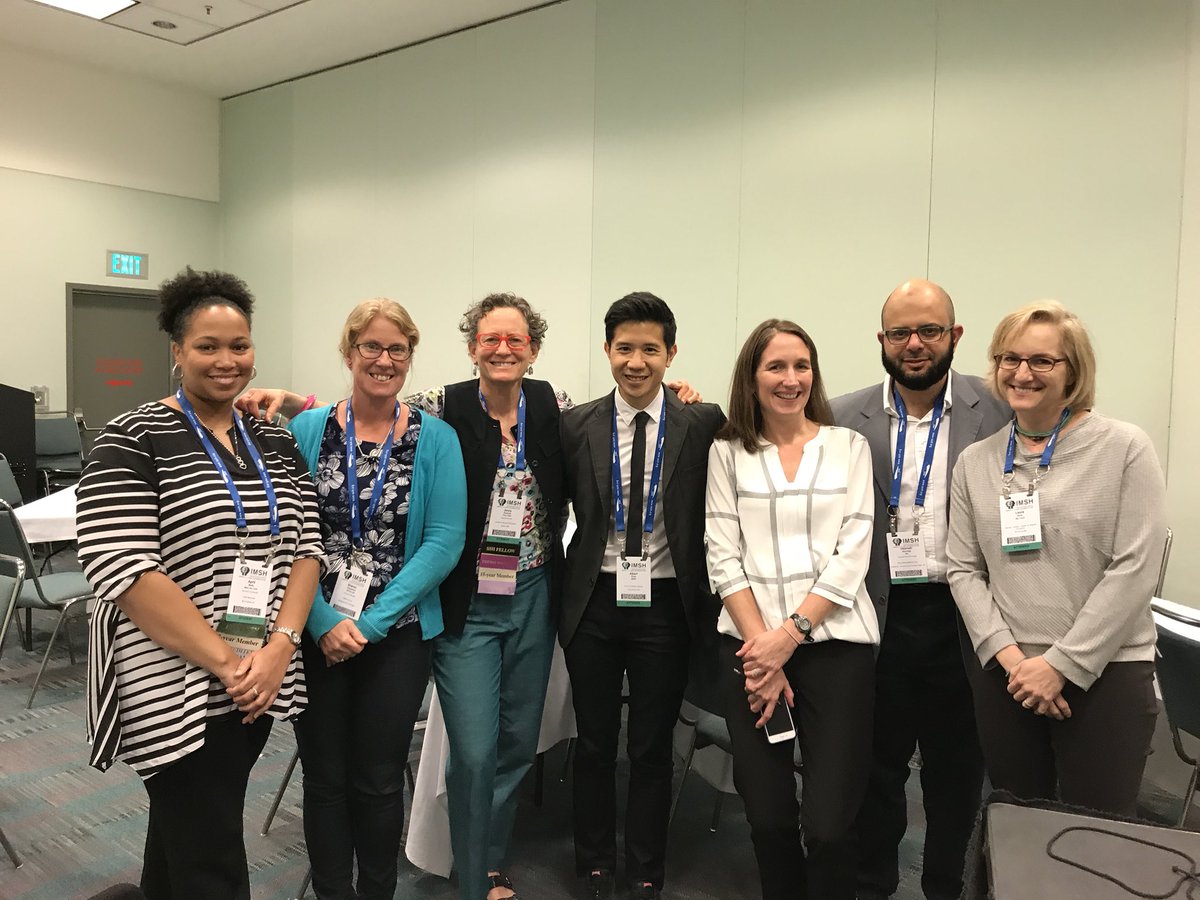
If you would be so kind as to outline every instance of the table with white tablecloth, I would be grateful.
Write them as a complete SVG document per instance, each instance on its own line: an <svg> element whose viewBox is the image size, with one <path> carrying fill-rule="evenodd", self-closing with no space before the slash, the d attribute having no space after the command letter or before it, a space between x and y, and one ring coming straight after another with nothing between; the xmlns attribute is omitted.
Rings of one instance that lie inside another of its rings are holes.
<svg viewBox="0 0 1200 900"><path fill-rule="evenodd" d="M18 507L14 510L29 543L38 543L72 541L77 537L76 516L76 486L70 486Z"/></svg>

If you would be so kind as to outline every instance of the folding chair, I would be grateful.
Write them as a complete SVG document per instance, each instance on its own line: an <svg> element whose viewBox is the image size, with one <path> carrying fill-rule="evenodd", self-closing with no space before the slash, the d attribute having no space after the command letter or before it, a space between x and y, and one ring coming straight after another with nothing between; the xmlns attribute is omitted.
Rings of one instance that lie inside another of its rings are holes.
<svg viewBox="0 0 1200 900"><path fill-rule="evenodd" d="M26 709L31 708L56 640L69 616L80 613L76 608L80 602L84 604L84 615L87 611L87 602L96 599L91 587L81 572L63 572L38 575L31 550L20 522L9 504L0 499L0 553L21 560L26 568L26 578L14 602L10 603L0 633L0 651L1 653L14 608L49 610L59 614L33 685ZM75 650L68 629L64 629L72 665L76 662Z"/></svg>
<svg viewBox="0 0 1200 900"><path fill-rule="evenodd" d="M52 488L68 486L77 482L82 474L82 445L78 421L72 413L60 412L40 416L35 419L35 446L37 470L42 482L44 493L50 493Z"/></svg>

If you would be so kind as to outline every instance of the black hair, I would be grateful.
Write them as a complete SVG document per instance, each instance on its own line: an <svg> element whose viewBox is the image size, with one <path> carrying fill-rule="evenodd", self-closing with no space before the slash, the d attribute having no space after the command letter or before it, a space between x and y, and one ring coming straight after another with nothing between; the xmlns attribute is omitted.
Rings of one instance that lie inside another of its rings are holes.
<svg viewBox="0 0 1200 900"><path fill-rule="evenodd" d="M244 281L228 273L217 271L195 271L189 265L183 272L161 284L159 289L160 309L158 320L159 327L177 344L181 343L191 316L200 306L216 304L232 306L251 322L254 299Z"/></svg>
<svg viewBox="0 0 1200 900"><path fill-rule="evenodd" d="M640 291L631 293L613 303L604 316L606 342L611 344L616 328L620 325L631 322L651 322L661 324L665 345L668 349L675 344L677 327L674 315L668 305L661 299L652 293Z"/></svg>

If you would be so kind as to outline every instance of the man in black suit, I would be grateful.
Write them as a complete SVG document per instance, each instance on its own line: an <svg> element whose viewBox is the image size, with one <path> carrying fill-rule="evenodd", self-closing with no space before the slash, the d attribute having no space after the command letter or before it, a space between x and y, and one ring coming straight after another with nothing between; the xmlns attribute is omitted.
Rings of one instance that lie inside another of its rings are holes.
<svg viewBox="0 0 1200 900"><path fill-rule="evenodd" d="M706 657L715 668L716 614L720 604L709 591L704 551L704 500L709 446L725 418L716 404L683 405L661 382L676 353L676 320L665 301L642 291L616 301L605 314L606 351L617 387L613 393L563 413L562 428L568 496L572 498L577 527L567 553L559 634L571 678L578 733L574 769L574 831L578 874L587 878L589 898L611 897L616 867L615 812L615 766L621 721L623 679L628 678L628 750L630 777L625 829L625 875L630 897L658 897L662 886L673 767L671 738L692 665L702 669Z"/></svg>
<svg viewBox="0 0 1200 900"><path fill-rule="evenodd" d="M980 798L983 773L968 676L979 669L946 581L945 549L951 472L963 449L1006 425L1009 409L990 394L980 379L950 369L963 328L955 322L953 302L940 286L919 278L900 284L884 303L878 335L886 380L831 401L836 423L862 433L871 448L875 485L875 519L867 588L876 607L882 638L876 670L873 764L867 793L858 821L860 861L858 883L859 900L883 900L898 887L898 847L907 827L905 786L914 749L919 746L922 756L921 782L927 824L921 885L928 900L958 898L966 846Z"/></svg>

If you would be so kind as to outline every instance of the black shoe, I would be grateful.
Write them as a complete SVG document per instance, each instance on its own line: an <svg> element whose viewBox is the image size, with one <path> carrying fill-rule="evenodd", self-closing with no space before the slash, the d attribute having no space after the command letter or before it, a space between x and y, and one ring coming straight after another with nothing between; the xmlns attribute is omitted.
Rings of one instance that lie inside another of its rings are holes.
<svg viewBox="0 0 1200 900"><path fill-rule="evenodd" d="M519 896L515 891L509 878L502 873L498 873L495 875L489 875L489 890L498 887L514 891L508 900L519 900Z"/></svg>
<svg viewBox="0 0 1200 900"><path fill-rule="evenodd" d="M630 886L628 894L629 900L660 900L661 896L661 892L651 883L643 882Z"/></svg>
<svg viewBox="0 0 1200 900"><path fill-rule="evenodd" d="M585 896L588 900L612 900L614 893L614 880L611 872L607 870L596 870L588 874L586 879L587 889Z"/></svg>

